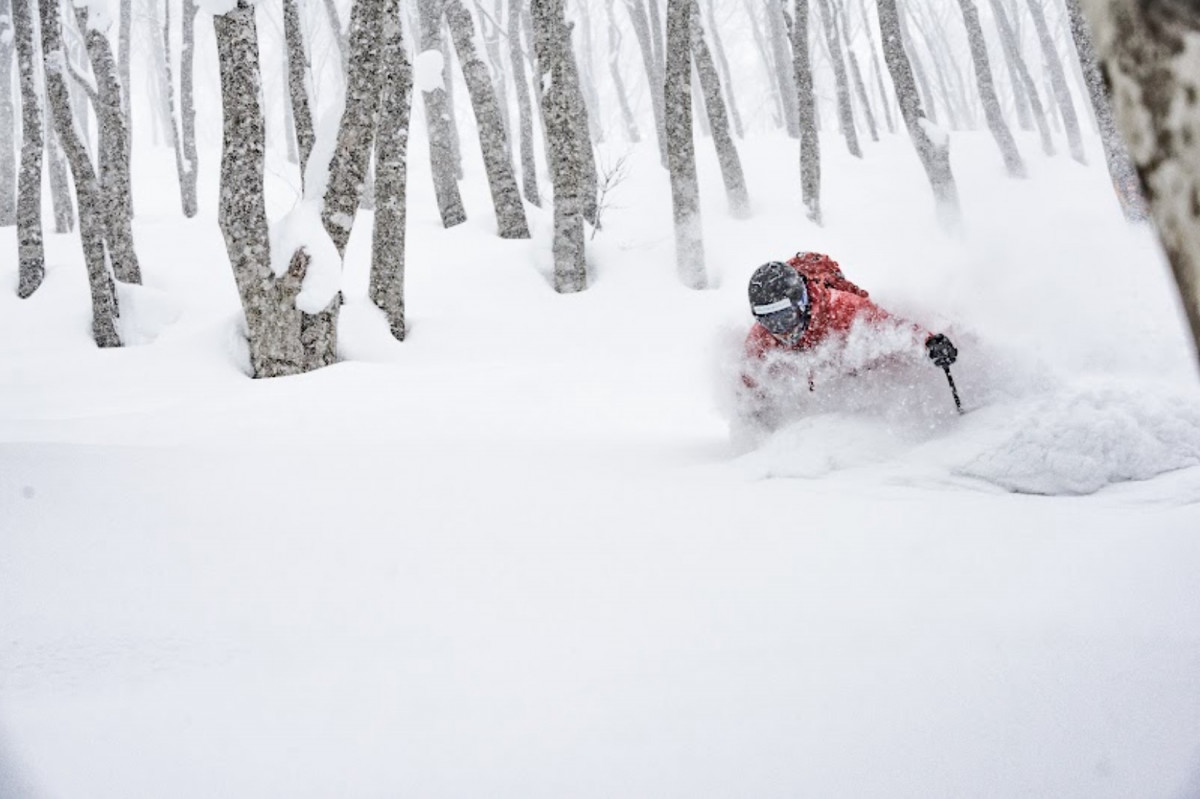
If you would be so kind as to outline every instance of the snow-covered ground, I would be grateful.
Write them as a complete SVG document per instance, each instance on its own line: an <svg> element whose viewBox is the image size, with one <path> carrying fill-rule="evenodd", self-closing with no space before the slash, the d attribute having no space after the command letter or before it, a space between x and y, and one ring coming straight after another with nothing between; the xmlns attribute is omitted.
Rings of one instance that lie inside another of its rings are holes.
<svg viewBox="0 0 1200 799"><path fill-rule="evenodd" d="M87 288L76 238L50 235L47 283L30 301L17 301L15 260L0 259L0 796L54 797L769 797L1190 797L1200 795L1200 386L1168 274L1149 230L1123 223L1092 140L1093 167L1039 157L1034 139L1021 140L1034 177L1010 182L986 134L953 134L966 229L957 240L940 234L919 164L901 136L868 147L865 161L850 160L833 134L825 135L825 228L814 228L799 209L796 143L768 135L743 142L753 217L729 217L708 141L699 150L710 291L690 292L675 279L668 185L651 144L636 149L590 249L593 287L573 297L551 291L548 214L530 207L533 241L499 241L477 158L467 163L468 224L440 229L420 133L413 141L408 247L409 340L396 345L365 298L370 215L362 214L348 256L341 364L307 376L263 382L246 379L235 288L215 219L215 152L207 151L199 219L180 218L168 151L135 158L136 235L147 286L122 292L127 349L100 352L90 342ZM892 383L864 381L748 450L729 438L734 355L749 322L744 283L757 264L802 250L826 250L884 306L953 336L963 351L954 371L968 414L958 418L942 375L930 365ZM278 158L269 169L271 214L280 217L295 203L295 177ZM16 252L12 228L0 230L0 252Z"/></svg>

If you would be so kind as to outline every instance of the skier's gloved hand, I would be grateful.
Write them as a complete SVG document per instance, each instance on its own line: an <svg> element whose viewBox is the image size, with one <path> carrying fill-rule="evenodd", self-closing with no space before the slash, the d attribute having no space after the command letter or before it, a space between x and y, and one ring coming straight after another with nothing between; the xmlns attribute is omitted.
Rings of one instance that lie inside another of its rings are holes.
<svg viewBox="0 0 1200 799"><path fill-rule="evenodd" d="M933 334L926 340L925 345L929 357L937 367L944 369L955 363L957 356L957 349L945 334Z"/></svg>

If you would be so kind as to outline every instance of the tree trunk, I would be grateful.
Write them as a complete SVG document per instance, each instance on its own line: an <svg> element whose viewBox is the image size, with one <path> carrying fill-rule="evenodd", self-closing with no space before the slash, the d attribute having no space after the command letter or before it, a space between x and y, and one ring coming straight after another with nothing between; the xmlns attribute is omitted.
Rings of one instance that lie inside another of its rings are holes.
<svg viewBox="0 0 1200 799"><path fill-rule="evenodd" d="M1153 219L1176 282L1197 352L1200 356L1200 72L1195 68L1196 54L1200 49L1200 9L1182 0L1163 0L1153 3L1124 0L1087 0L1085 7L1093 28L1101 69L1112 100L1116 121L1138 170Z"/></svg>
<svg viewBox="0 0 1200 799"><path fill-rule="evenodd" d="M1021 77L1016 62L1016 55L1013 51L1012 43L1002 32L999 36L1001 43L1019 125L1022 130L1033 130L1034 123L1029 100L1024 82ZM992 0L993 14L998 13L996 0ZM997 28L1001 27L998 21Z"/></svg>
<svg viewBox="0 0 1200 799"><path fill-rule="evenodd" d="M422 91L428 135L432 174L438 207L444 228L449 228L466 221L466 215L457 183L455 161L451 139L451 120L448 108L448 94L443 86L430 91ZM418 9L420 24L420 51L441 50L441 20L442 0L419 0ZM448 69L443 64L443 82L448 82Z"/></svg>
<svg viewBox="0 0 1200 799"><path fill-rule="evenodd" d="M607 61L610 75L617 97L627 138L632 143L640 142L641 138L628 98L626 89L620 68L620 47L622 36L617 25L613 8L614 0L605 0L609 49Z"/></svg>
<svg viewBox="0 0 1200 799"><path fill-rule="evenodd" d="M589 114L581 89L579 72L572 45L571 24L567 23L564 29L563 52L564 76L565 80L564 89L573 108L572 112L580 142L582 192L581 197L583 218L594 225L599 225L598 188L598 171L593 147L587 134Z"/></svg>
<svg viewBox="0 0 1200 799"><path fill-rule="evenodd" d="M690 16L692 54L704 94L704 106L707 112L731 214L739 219L749 216L750 206L743 169L736 146L731 136L718 74L705 40L698 1L692 0L694 4Z"/></svg>
<svg viewBox="0 0 1200 799"><path fill-rule="evenodd" d="M578 67L579 59L576 59L582 95L587 111L590 141L599 143L605 141L605 133L602 121L602 111L596 85L589 8L585 2L577 4L580 27L580 46L578 50L582 60L582 66ZM576 52L576 48L572 47L572 52Z"/></svg>
<svg viewBox="0 0 1200 799"><path fill-rule="evenodd" d="M103 217L100 210L102 199L95 173L86 150L76 130L69 99L69 92L63 73L66 56L62 41L61 24L57 4L54 0L43 0L39 3L43 59L47 93L50 99L55 128L71 165L78 201L82 249L88 274L93 314L93 338L99 347L121 346L121 342L116 323L119 312L113 279L106 262ZM30 0L29 7L36 1Z"/></svg>
<svg viewBox="0 0 1200 799"><path fill-rule="evenodd" d="M509 157L511 162L512 156L511 149L514 137L514 129L511 122L508 100L506 71L504 71L499 43L500 35L499 25L503 9L502 0L496 0L494 18L483 12L481 4L477 2L475 7L479 10L480 32L488 55L489 69L500 114L500 118L505 132L506 142L510 148Z"/></svg>
<svg viewBox="0 0 1200 799"><path fill-rule="evenodd" d="M875 117L870 102L862 76L858 60L853 50L849 34L849 18L844 3L840 0L836 0L832 5L840 34L840 39L845 49L853 87L867 122L868 129L873 142L879 140Z"/></svg>
<svg viewBox="0 0 1200 799"><path fill-rule="evenodd" d="M12 22L18 66L22 117L22 137L16 213L19 275L18 296L24 298L31 296L41 284L45 276L41 199L42 167L42 117L35 76L35 50L33 40L33 23L30 6L25 0L18 0L12 8Z"/></svg>
<svg viewBox="0 0 1200 799"><path fill-rule="evenodd" d="M54 229L56 234L65 234L74 230L75 220L68 169L64 154L55 134L53 125L48 123L45 127L46 146L45 150L49 175L49 181L54 219ZM49 108L49 101L43 85L44 108Z"/></svg>
<svg viewBox="0 0 1200 799"><path fill-rule="evenodd" d="M783 89L780 84L779 73L772 60L772 54L759 24L756 10L756 4L751 0L743 0L746 15L750 22L755 45L754 49L761 57L761 61L766 71L767 82L770 88L770 95L774 103L774 115L773 120L776 127L784 126L786 115L784 109Z"/></svg>
<svg viewBox="0 0 1200 799"><path fill-rule="evenodd" d="M460 137L456 117L452 63L452 52L444 29L439 40L444 63L443 77L446 96L445 110L448 118L449 126L449 138L456 180L462 180L464 176L462 161ZM448 28L443 13L439 18L439 24ZM444 7L444 0L439 1Z"/></svg>
<svg viewBox="0 0 1200 799"><path fill-rule="evenodd" d="M1049 79L1067 137L1069 149L1072 158L1081 164L1086 163L1078 121L1072 100L1070 96L1064 71L1044 16L1041 4L1042 0L1028 0L1027 4L1031 14L1046 63Z"/></svg>
<svg viewBox="0 0 1200 799"><path fill-rule="evenodd" d="M586 139L578 134L578 120L573 118L574 103L567 88L566 46L568 42L562 0L531 0L537 69L536 82L544 87L542 97L543 117L545 121L547 154L553 187L554 236L553 240L554 286L559 293L571 293L585 290L587 279L583 225L583 147Z"/></svg>
<svg viewBox="0 0 1200 799"><path fill-rule="evenodd" d="M840 125L848 150L852 156L862 158L862 153L858 138L852 110L850 90L841 45L841 40L837 28L837 21L833 14L828 0L817 0L820 7L826 41L834 71L838 112Z"/></svg>
<svg viewBox="0 0 1200 799"><path fill-rule="evenodd" d="M660 162L665 165L667 161L667 147L665 127L663 84L664 77L657 64L654 51L654 45L643 0L624 0L640 50L650 90L651 102L660 154Z"/></svg>
<svg viewBox="0 0 1200 799"><path fill-rule="evenodd" d="M402 342L406 334L404 295L407 153L410 102L412 90L412 71L404 46L398 0L386 0L384 10L380 97L376 137L375 209L369 291L372 302L387 315L392 335Z"/></svg>
<svg viewBox="0 0 1200 799"><path fill-rule="evenodd" d="M679 276L687 287L697 289L707 288L707 281L692 126L690 44L691 37L690 20L694 0L667 0L667 23L665 101L665 120L668 139L668 158L672 196L677 268Z"/></svg>
<svg viewBox="0 0 1200 799"><path fill-rule="evenodd" d="M1026 171L1014 139L1003 117L994 85L982 29L973 0L958 0L964 20L978 87L989 129L1000 151L1010 177L1026 177Z"/></svg>
<svg viewBox="0 0 1200 799"><path fill-rule="evenodd" d="M906 15L901 14L898 9L900 24L900 45L906 52L905 58L909 59L910 69L915 77L915 82L919 89L919 95L918 99L928 119L935 124L939 122L934 95L931 89L925 69L916 51L915 44ZM883 47L886 62L889 43L885 41ZM955 123L951 120L952 128ZM909 53L913 54L910 59Z"/></svg>
<svg viewBox="0 0 1200 799"><path fill-rule="evenodd" d="M784 18L784 9L780 4L783 0L767 0L765 8L768 18L769 32L776 71L780 88L787 132L790 137L797 138L801 135L798 111L796 104L797 90L794 81L793 70L788 70L788 38Z"/></svg>
<svg viewBox="0 0 1200 799"><path fill-rule="evenodd" d="M1135 168L1118 130L1087 24L1084 20L1078 0L1066 0L1073 37L1088 93L1094 112L1110 177L1124 214L1131 221L1144 220L1148 213Z"/></svg>
<svg viewBox="0 0 1200 799"><path fill-rule="evenodd" d="M1038 129L1043 152L1048 156L1054 155L1055 150L1049 124L1035 84L1020 50L1019 39L1006 13L999 0L990 0L993 12L999 31L1001 42L1020 79L1021 85L1029 102L1033 117Z"/></svg>
<svg viewBox="0 0 1200 799"><path fill-rule="evenodd" d="M902 115L917 153L927 174L935 198L939 219L946 229L957 230L960 224L960 210L956 186L950 166L948 151L948 137L926 118L918 96L909 60L902 43L899 17L895 0L877 0L881 39L884 44L885 59L895 87Z"/></svg>
<svg viewBox="0 0 1200 799"><path fill-rule="evenodd" d="M122 282L140 284L142 280L132 234L132 205L130 172L126 154L130 151L113 57L108 40L103 33L88 28L88 8L75 8L79 31L83 33L97 89L96 113L99 133L98 139L102 217L105 221L107 247L115 277Z"/></svg>
<svg viewBox="0 0 1200 799"><path fill-rule="evenodd" d="M184 215L189 218L195 217L198 209L197 192L198 158L196 144L194 90L194 34L197 9L195 0L183 0L182 11L182 33L180 74L180 107L182 130L183 168L181 176Z"/></svg>
<svg viewBox="0 0 1200 799"><path fill-rule="evenodd" d="M307 89L308 58L303 39L299 13L299 0L284 0L284 23L288 72L289 106L292 112L299 155L300 172L303 187L307 165L315 142L315 136Z"/></svg>
<svg viewBox="0 0 1200 799"><path fill-rule="evenodd" d="M16 122L14 102L12 91L13 83L12 79L14 58L12 19L10 0L0 0L0 227L13 226L17 221L17 178L15 138Z"/></svg>
<svg viewBox="0 0 1200 799"><path fill-rule="evenodd" d="M522 51L521 36L521 18L525 0L510 0L509 8L508 29L509 53L517 95L520 137L520 156L522 168L522 183L525 200L536 206L541 206L540 193L537 180L536 161L534 151L533 116L529 83L525 68L525 57Z"/></svg>
<svg viewBox="0 0 1200 799"><path fill-rule="evenodd" d="M122 92L122 105L126 130L130 133L127 142L128 153L126 161L132 162L132 137L133 133L131 96L132 92L131 73L130 69L131 61L132 0L120 0L118 31L118 43L117 70Z"/></svg>
<svg viewBox="0 0 1200 799"><path fill-rule="evenodd" d="M707 0L705 8L707 12L708 29L710 32L721 82L724 88L726 103L736 136L744 139L744 128L732 84L731 72L720 32L715 19L712 0Z"/></svg>
<svg viewBox="0 0 1200 799"><path fill-rule="evenodd" d="M808 0L795 0L792 28L793 73L796 87L800 129L800 167L802 198L809 219L820 226L822 219L820 204L820 185L821 177L818 127L815 112L815 103L808 34L809 12Z"/></svg>
<svg viewBox="0 0 1200 799"><path fill-rule="evenodd" d="M866 6L865 0L859 0L859 9L862 17L864 34L867 39L870 52L873 71L880 100L884 111L885 119L889 133L895 133L895 128L890 99L891 95L887 91L883 79L876 46L873 38L870 34L870 22Z"/></svg>
<svg viewBox="0 0 1200 799"><path fill-rule="evenodd" d="M348 35L343 26L335 4L335 0L323 0L323 5L334 42L338 51L341 73L345 80L349 70L349 46Z"/></svg>
<svg viewBox="0 0 1200 799"><path fill-rule="evenodd" d="M474 44L474 22L461 0L446 0L445 12L474 112L486 171L501 238L528 238L530 234L515 175L500 110L487 67L477 55Z"/></svg>

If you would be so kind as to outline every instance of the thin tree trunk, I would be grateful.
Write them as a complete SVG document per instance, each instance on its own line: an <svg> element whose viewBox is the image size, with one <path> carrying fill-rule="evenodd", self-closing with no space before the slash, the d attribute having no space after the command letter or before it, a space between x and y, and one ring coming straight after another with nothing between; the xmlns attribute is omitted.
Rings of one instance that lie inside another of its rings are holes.
<svg viewBox="0 0 1200 799"><path fill-rule="evenodd" d="M131 96L132 92L131 73L130 69L131 61L132 0L120 0L118 31L118 43L117 70L122 92L122 107L124 115L125 126L129 134L127 141L128 154L126 160L132 163L132 140L133 128Z"/></svg>
<svg viewBox="0 0 1200 799"><path fill-rule="evenodd" d="M706 0L707 21L722 85L724 88L726 104L733 126L734 132L739 139L744 137L744 128L732 84L731 72L713 9L713 0Z"/></svg>
<svg viewBox="0 0 1200 799"><path fill-rule="evenodd" d="M1045 19L1041 4L1042 0L1028 0L1027 4L1033 19L1045 60L1049 79L1067 137L1069 150L1072 158L1082 164L1087 163L1077 117L1067 84L1065 74Z"/></svg>
<svg viewBox="0 0 1200 799"><path fill-rule="evenodd" d="M624 0L638 42L650 90L651 102L660 154L660 162L665 165L667 161L667 148L665 126L663 84L664 77L657 65L652 34L649 25L644 0Z"/></svg>
<svg viewBox="0 0 1200 799"><path fill-rule="evenodd" d="M609 69L609 74L614 86L626 133L626 138L631 142L640 142L641 138L628 98L626 88L620 70L620 46L622 38L620 31L617 25L613 8L615 0L605 0L609 49L607 61Z"/></svg>
<svg viewBox="0 0 1200 799"><path fill-rule="evenodd" d="M284 0L283 8L288 76L289 101L286 105L291 109L299 153L299 164L303 187L307 165L315 142L315 136L309 102L306 77L309 69L308 56L303 39L299 13L299 0Z"/></svg>
<svg viewBox="0 0 1200 799"><path fill-rule="evenodd" d="M768 18L769 32L776 71L780 87L786 126L789 137L798 138L800 134L798 110L796 105L797 91L794 81L793 71L787 69L788 59L788 39L781 0L767 0L765 8Z"/></svg>
<svg viewBox="0 0 1200 799"><path fill-rule="evenodd" d="M71 192L70 180L65 156L59 143L52 124L46 124L46 156L49 175L49 181L54 219L54 228L56 235L69 233L75 228L75 215ZM48 98L43 106L49 108Z"/></svg>
<svg viewBox="0 0 1200 799"><path fill-rule="evenodd" d="M17 170L15 132L16 128L16 118L12 86L14 56L12 14L9 0L0 0L0 228L17 224Z"/></svg>
<svg viewBox="0 0 1200 799"><path fill-rule="evenodd" d="M826 41L834 71L838 112L840 125L848 150L852 156L861 158L862 154L852 110L850 90L842 50L840 36L837 29L837 21L833 14L828 0L817 0L820 6Z"/></svg>
<svg viewBox="0 0 1200 799"><path fill-rule="evenodd" d="M859 8L863 23L864 34L867 39L872 63L872 67L880 100L883 107L885 118L889 133L895 133L895 125L892 113L891 96L886 90L879 61L878 53L875 42L870 33L871 27L865 0L859 0Z"/></svg>
<svg viewBox="0 0 1200 799"><path fill-rule="evenodd" d="M510 0L509 7L508 29L509 53L517 96L520 136L520 154L522 169L522 183L525 200L536 206L541 206L540 193L537 180L536 161L534 151L533 116L528 78L525 68L525 57L522 51L521 34L521 18L524 0Z"/></svg>
<svg viewBox="0 0 1200 799"><path fill-rule="evenodd" d="M449 138L456 179L461 181L464 176L462 160L461 143L456 117L456 106L454 96L455 89L454 85L452 65L453 58L446 31L443 31L439 39L444 65L443 73L446 98L445 111L447 115L449 124ZM443 14L439 19L439 24L448 28ZM446 0L438 0L443 6Z"/></svg>
<svg viewBox="0 0 1200 799"><path fill-rule="evenodd" d="M35 80L35 51L33 39L33 21L29 3L19 0L13 5L11 18L17 55L22 117L22 137L16 214L18 254L18 297L25 298L31 296L41 284L45 276L41 199L42 165L42 115Z"/></svg>
<svg viewBox="0 0 1200 799"><path fill-rule="evenodd" d="M380 96L376 140L375 210L369 292L372 302L386 314L393 337L402 342L406 334L404 292L407 155L410 100L412 91L412 70L405 51L398 0L386 0L384 4L383 40Z"/></svg>
<svg viewBox="0 0 1200 799"><path fill-rule="evenodd" d="M1003 116L995 89L982 29L973 0L958 0L963 16L975 71L976 79L988 126L999 149L1010 177L1026 177L1026 171L1014 139Z"/></svg>
<svg viewBox="0 0 1200 799"><path fill-rule="evenodd" d="M474 111L486 171L496 215L500 238L528 238L530 234L510 156L510 152L499 107L486 65L477 55L474 45L474 22L461 0L446 0L445 11Z"/></svg>
<svg viewBox="0 0 1200 799"><path fill-rule="evenodd" d="M449 73L444 62L443 67L443 86L430 91L422 91L428 133L431 164L435 193L443 226L448 229L463 222L467 219L457 183L455 161L451 139L452 124L448 108L448 95L444 87L448 82ZM441 22L442 0L419 0L418 9L420 24L420 51L441 50Z"/></svg>
<svg viewBox="0 0 1200 799"><path fill-rule="evenodd" d="M665 109L668 142L668 157L672 195L677 269L682 282L690 288L699 289L707 288L703 235L692 128L690 45L691 34L690 23L693 0L668 0L666 56Z"/></svg>
<svg viewBox="0 0 1200 799"><path fill-rule="evenodd" d="M936 202L939 219L945 228L958 229L960 222L960 210L956 186L950 166L948 152L948 137L926 118L918 96L909 60L903 46L896 0L877 0L881 39L884 43L884 55L895 87L902 115L917 153L927 174Z"/></svg>
<svg viewBox="0 0 1200 799"><path fill-rule="evenodd" d="M39 0L43 59L47 93L50 98L55 128L71 165L78 199L82 248L89 279L93 316L93 338L99 347L121 346L121 342L116 323L119 312L114 282L106 262L103 217L100 211L101 195L95 173L86 150L76 130L70 105L69 92L63 72L66 56L62 41L61 23L57 3L52 0Z"/></svg>
<svg viewBox="0 0 1200 799"><path fill-rule="evenodd" d="M1018 37L1000 0L990 0L993 13L998 27L1002 45L1018 75L1025 95L1029 102L1033 117L1038 129L1043 152L1048 156L1054 155L1055 150L1049 124L1035 84L1020 50Z"/></svg>
<svg viewBox="0 0 1200 799"><path fill-rule="evenodd" d="M908 5L900 10L902 28L905 39L904 44L912 62L917 63L921 62L921 54L915 38L912 34L912 27L916 28L917 32L923 41L940 95L941 103L946 112L950 129L957 130L964 128L963 120L953 99L946 74L938 57L935 42L941 43L937 37L931 38L924 25L918 20ZM923 88L928 92L928 83Z"/></svg>
<svg viewBox="0 0 1200 799"><path fill-rule="evenodd" d="M872 141L879 141L878 128L862 76L859 64L855 54L849 47L850 42L846 41L848 61L855 91L866 118L868 128Z"/></svg>
<svg viewBox="0 0 1200 799"><path fill-rule="evenodd" d="M588 117L588 128L591 142L603 142L605 136L604 127L601 122L602 112L599 96L596 87L590 15L587 2L577 4L580 26L580 41L581 47L577 48L582 60L582 66L578 67L580 85ZM572 47L572 52L576 52L576 48Z"/></svg>
<svg viewBox="0 0 1200 799"><path fill-rule="evenodd" d="M770 95L774 103L774 122L777 127L785 125L785 117L783 93L783 89L780 84L779 73L772 61L772 52L767 43L758 21L755 3L751 0L743 0L747 17L750 21L755 46L754 51L760 54L762 63L766 71L767 82L771 89Z"/></svg>
<svg viewBox="0 0 1200 799"><path fill-rule="evenodd" d="M181 176L184 215L189 218L194 217L198 211L197 190L198 157L196 143L194 89L195 18L198 10L195 0L182 0L182 33L180 75L180 109L182 130L183 168Z"/></svg>
<svg viewBox="0 0 1200 799"><path fill-rule="evenodd" d="M545 121L547 154L553 187L554 236L553 240L554 286L559 293L571 293L585 290L587 279L583 222L583 147L586 139L578 134L579 121L573 118L574 104L567 88L568 81L565 49L568 41L562 0L533 0L531 5L537 68L536 83L545 87L542 97L543 117Z"/></svg>
<svg viewBox="0 0 1200 799"><path fill-rule="evenodd" d="M731 136L718 74L710 52L705 41L699 4L693 0L694 5L690 15L691 43L692 55L704 94L704 106L707 112L731 214L739 219L749 215L750 207L743 169L736 146Z"/></svg>
<svg viewBox="0 0 1200 799"><path fill-rule="evenodd" d="M802 197L809 219L820 226L822 220L820 201L820 187L821 177L818 127L815 112L815 103L808 34L809 8L808 0L795 0L791 35L794 81L796 86L800 131L800 169Z"/></svg>
<svg viewBox="0 0 1200 799"><path fill-rule="evenodd" d="M335 0L323 0L323 5L332 36L338 51L343 78L346 79L349 69L349 44L347 32L344 28L335 4Z"/></svg>
<svg viewBox="0 0 1200 799"><path fill-rule="evenodd" d="M1001 43L1019 125L1022 130L1033 130L1034 123L1029 98L1026 92L1025 84L1020 75L1013 50L1012 44L1002 32L999 36ZM992 0L993 14L997 13L998 4ZM1001 27L997 22L997 28Z"/></svg>
<svg viewBox="0 0 1200 799"><path fill-rule="evenodd" d="M915 51L915 42L912 36L907 15L900 13L898 9L900 23L901 45L906 50L906 57L909 61L911 70L915 77L915 82L919 90L919 100L928 119L935 124L939 123L934 95L932 91L922 62ZM889 43L885 41L883 46L886 63Z"/></svg>

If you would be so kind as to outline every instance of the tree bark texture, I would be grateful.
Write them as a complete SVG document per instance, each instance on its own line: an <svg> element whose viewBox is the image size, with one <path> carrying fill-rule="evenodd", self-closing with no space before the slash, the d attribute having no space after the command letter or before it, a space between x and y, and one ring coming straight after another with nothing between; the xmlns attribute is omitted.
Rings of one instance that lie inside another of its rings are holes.
<svg viewBox="0 0 1200 799"><path fill-rule="evenodd" d="M1012 134L1003 116L995 89L987 49L974 0L958 0L964 20L978 88L989 129L1001 153L1009 177L1026 177L1025 167Z"/></svg>
<svg viewBox="0 0 1200 799"><path fill-rule="evenodd" d="M449 99L445 88L439 87L432 91L422 92L428 133L431 167L436 199L444 228L449 228L464 222L467 218L458 187L451 129L453 123L448 108ZM441 50L441 28L442 0L418 0L421 51ZM444 79L449 77L444 64L443 73Z"/></svg>
<svg viewBox="0 0 1200 799"><path fill-rule="evenodd" d="M1042 5L1043 0L1028 0L1027 6L1033 19L1046 64L1049 80L1059 111L1068 141L1068 148L1072 158L1083 165L1086 161L1078 120L1068 88L1064 71L1045 17Z"/></svg>
<svg viewBox="0 0 1200 799"><path fill-rule="evenodd" d="M598 170L595 158L595 153L588 135L589 126L588 122L589 114L580 83L580 76L572 45L572 25L566 22L562 30L563 65L565 69L563 90L567 93L576 127L576 133L580 138L580 147L582 190L581 200L583 218L594 225L599 225L598 188Z"/></svg>
<svg viewBox="0 0 1200 799"><path fill-rule="evenodd" d="M536 162L534 148L533 111L524 53L522 49L521 28L522 11L525 4L524 0L510 0L508 23L509 56L512 68L518 107L519 148L522 171L522 184L525 200L540 208L541 201L537 178ZM532 47L532 41L527 46Z"/></svg>
<svg viewBox="0 0 1200 799"><path fill-rule="evenodd" d="M15 106L12 89L13 85L14 38L10 0L0 0L0 227L16 225L17 171L15 130L16 126Z"/></svg>
<svg viewBox="0 0 1200 799"><path fill-rule="evenodd" d="M862 158L862 153L858 138L852 108L850 90L841 44L837 21L832 11L829 0L818 0L826 41L834 72L838 113L840 126L848 150L852 156Z"/></svg>
<svg viewBox="0 0 1200 799"><path fill-rule="evenodd" d="M1035 84L1020 49L1018 36L1000 0L990 0L994 18L997 24L1002 45L1019 78L1024 95L1028 100L1033 118L1038 130L1043 153L1048 156L1054 155L1055 149L1049 123Z"/></svg>
<svg viewBox="0 0 1200 799"><path fill-rule="evenodd" d="M1198 356L1200 352L1200 67L1200 8L1183 0L1157 0L1153 2L1132 2L1128 0L1087 0L1084 6L1095 35L1095 45L1117 123L1139 173L1149 208L1177 285Z"/></svg>
<svg viewBox="0 0 1200 799"><path fill-rule="evenodd" d="M101 209L102 198L96 175L82 140L76 131L65 77L66 55L62 40L61 24L57 4L52 0L42 0L38 4L40 12L42 50L47 93L49 97L55 128L71 165L78 202L82 249L88 274L93 314L93 338L99 347L121 346L121 342L116 323L119 312L114 282L106 261L105 246L105 225Z"/></svg>
<svg viewBox="0 0 1200 799"><path fill-rule="evenodd" d="M665 118L668 141L668 159L672 197L677 269L683 283L694 290L707 288L703 233L692 128L690 43L691 35L690 20L694 0L667 0L667 21L665 104Z"/></svg>
<svg viewBox="0 0 1200 799"><path fill-rule="evenodd" d="M49 175L55 234L65 234L71 232L75 225L75 215L71 192L70 180L65 156L59 143L52 124L47 124L45 128L46 134L46 156ZM48 99L44 107L49 107Z"/></svg>
<svg viewBox="0 0 1200 799"><path fill-rule="evenodd" d="M553 188L554 235L553 239L554 287L560 293L571 293L586 290L587 282L583 221L583 147L586 139L578 133L578 120L573 119L573 101L567 88L566 39L563 0L531 0L537 71L536 82L544 87L542 95L543 118L545 122L547 155Z"/></svg>
<svg viewBox="0 0 1200 799"><path fill-rule="evenodd" d="M815 113L815 103L808 34L809 10L808 0L795 0L792 27L792 58L794 81L796 87L800 129L800 168L802 199L808 218L816 224L821 224L820 193L821 172L820 167L819 136Z"/></svg>
<svg viewBox="0 0 1200 799"><path fill-rule="evenodd" d="M692 54L704 95L704 104L709 120L730 211L733 216L743 219L750 214L750 204L743 169L737 148L732 138L717 69L705 40L699 5L695 0L691 0L694 4L690 16Z"/></svg>
<svg viewBox="0 0 1200 799"><path fill-rule="evenodd" d="M392 335L398 340L404 340L406 331L404 293L407 159L410 104L413 83L412 70L405 51L398 0L385 0L383 24L383 41L380 95L376 140L375 207L369 292L372 301L387 317Z"/></svg>
<svg viewBox="0 0 1200 799"><path fill-rule="evenodd" d="M474 112L486 172L497 220L498 231L500 238L528 238L530 234L515 174L499 105L486 64L479 58L474 45L474 24L470 14L460 0L446 0L445 12Z"/></svg>
<svg viewBox="0 0 1200 799"><path fill-rule="evenodd" d="M479 13L480 32L488 55L489 70L494 87L494 91L506 137L506 143L510 148L509 158L512 158L511 148L515 137L515 132L511 122L508 100L507 78L500 50L500 31L499 26L503 8L503 0L496 0L494 18L483 11L481 4L475 3Z"/></svg>
<svg viewBox="0 0 1200 799"><path fill-rule="evenodd" d="M12 21L18 67L23 133L20 154L20 164L16 214L18 254L18 297L25 298L31 296L41 284L45 276L43 235L41 207L42 159L42 142L43 124L40 102L35 82L35 49L33 39L33 22L30 6L25 0L19 0L12 8Z"/></svg>
<svg viewBox="0 0 1200 799"><path fill-rule="evenodd" d="M194 217L198 211L197 190L198 159L196 142L195 119L194 84L195 20L198 9L195 0L182 0L182 27L180 77L180 105L183 170L181 174L181 184L184 216L190 218Z"/></svg>
<svg viewBox="0 0 1200 799"><path fill-rule="evenodd" d="M930 128L919 99L910 63L901 38L900 19L895 0L877 0L881 39L884 44L885 59L895 87L902 115L914 146L928 177L936 201L939 219L945 228L956 230L960 223L960 211L956 185L950 167L947 141L937 141L932 137L942 132Z"/></svg>
<svg viewBox="0 0 1200 799"><path fill-rule="evenodd" d="M131 64L132 0L120 0L118 28L118 43L117 70L122 92L122 106L126 129L130 134L127 142L129 153L127 160L132 161L132 136L133 128L131 95L132 91L131 74Z"/></svg>
<svg viewBox="0 0 1200 799"><path fill-rule="evenodd" d="M302 183L315 141L315 135L307 88L307 76L309 64L300 22L299 0L284 0L283 6L288 75L289 100L299 153L299 161Z"/></svg>

